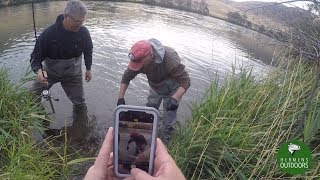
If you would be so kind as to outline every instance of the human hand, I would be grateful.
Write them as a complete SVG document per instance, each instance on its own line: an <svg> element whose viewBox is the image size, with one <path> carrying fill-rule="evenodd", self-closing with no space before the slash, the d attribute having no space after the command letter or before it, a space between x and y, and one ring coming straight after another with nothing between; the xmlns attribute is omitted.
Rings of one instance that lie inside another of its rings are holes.
<svg viewBox="0 0 320 180"><path fill-rule="evenodd" d="M177 110L179 105L177 100L175 98L171 97L170 98L168 102L166 107L167 111L173 111Z"/></svg>
<svg viewBox="0 0 320 180"><path fill-rule="evenodd" d="M114 128L110 127L105 137L105 139L99 153L93 166L90 167L86 174L84 178L84 180L117 180L121 178L115 178L113 171L113 160L112 156L113 142L113 129Z"/></svg>
<svg viewBox="0 0 320 180"><path fill-rule="evenodd" d="M172 158L168 153L164 145L161 140L157 137L156 157L154 163L154 175L152 176L150 175L144 171L137 168L135 168L131 169L131 176L125 179L128 180L144 180L146 179L151 180L155 179L162 180L172 179L177 180L185 180L185 178L181 171L177 166L175 162Z"/></svg>
<svg viewBox="0 0 320 180"><path fill-rule="evenodd" d="M37 81L41 83L42 85L47 86L48 86L48 77L47 72L41 69L40 68L37 72Z"/></svg>
<svg viewBox="0 0 320 180"><path fill-rule="evenodd" d="M88 82L90 81L92 77L91 72L91 70L87 70L85 74L85 81Z"/></svg>
<svg viewBox="0 0 320 180"><path fill-rule="evenodd" d="M117 104L117 106L121 105L125 105L125 101L124 98L119 98Z"/></svg>

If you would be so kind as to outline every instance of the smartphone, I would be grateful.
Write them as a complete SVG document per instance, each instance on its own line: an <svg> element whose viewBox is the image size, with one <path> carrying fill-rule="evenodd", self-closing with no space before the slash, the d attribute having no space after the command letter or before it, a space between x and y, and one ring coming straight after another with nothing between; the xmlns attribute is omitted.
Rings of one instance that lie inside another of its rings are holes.
<svg viewBox="0 0 320 180"><path fill-rule="evenodd" d="M133 168L138 168L145 171L151 175L153 171L153 167L155 155L155 151L157 132L157 124L159 116L159 112L155 108L149 107L126 105L119 105L116 109L114 115L114 146L113 152L114 156L114 174L118 177L126 177L130 176L130 170Z"/></svg>

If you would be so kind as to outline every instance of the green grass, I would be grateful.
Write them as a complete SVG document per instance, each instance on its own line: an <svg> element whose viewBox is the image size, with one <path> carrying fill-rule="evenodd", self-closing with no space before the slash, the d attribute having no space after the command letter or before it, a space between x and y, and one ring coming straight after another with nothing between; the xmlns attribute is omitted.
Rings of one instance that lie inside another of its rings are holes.
<svg viewBox="0 0 320 180"><path fill-rule="evenodd" d="M304 175L296 176L305 178L320 177L319 169L320 161L319 145L311 141L320 137L315 135L320 126L320 105L319 101L320 93L319 88L312 102L306 125L304 132L294 135L292 133L296 122L300 117L316 76L316 69L312 68L308 68L302 63L298 63L291 68L281 69L277 68L271 69L262 80L258 80L252 75L250 70L242 70L240 74L231 73L221 86L218 83L218 78L212 83L205 96L199 104L192 105L192 116L179 130L169 148L171 154L188 179L239 179L282 178L291 176L281 172L276 163L276 152L280 145L294 137L301 139L303 134L313 153L313 165L309 171Z"/></svg>
<svg viewBox="0 0 320 180"><path fill-rule="evenodd" d="M52 139L48 139L40 145L37 143L31 135L31 129L42 131L43 129L42 121L39 115L44 114L40 104L36 103L34 96L21 86L27 79L22 79L22 81L14 84L10 82L6 71L0 68L0 149L0 179L67 179L73 171L68 164L70 157L67 153L66 146L62 147L53 147Z"/></svg>

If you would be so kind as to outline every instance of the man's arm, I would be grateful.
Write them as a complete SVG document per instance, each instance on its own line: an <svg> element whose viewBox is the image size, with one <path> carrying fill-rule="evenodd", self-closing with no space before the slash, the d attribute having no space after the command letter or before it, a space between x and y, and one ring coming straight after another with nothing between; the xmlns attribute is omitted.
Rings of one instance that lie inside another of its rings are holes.
<svg viewBox="0 0 320 180"><path fill-rule="evenodd" d="M175 94L171 96L174 98L178 101L182 98L183 94L187 91L182 87L179 87Z"/></svg>
<svg viewBox="0 0 320 180"><path fill-rule="evenodd" d="M186 70L185 71L185 67L181 62L181 60L177 53L175 52L176 51L172 52L172 58L170 62L166 64L171 78L175 79L179 84L179 87L175 94L172 97L179 101L190 86L190 78Z"/></svg>
<svg viewBox="0 0 320 180"><path fill-rule="evenodd" d="M127 84L121 83L120 85L119 98L119 99L124 98L124 96L128 86Z"/></svg>
<svg viewBox="0 0 320 180"><path fill-rule="evenodd" d="M45 57L47 57L47 37L46 37L48 33L47 34L47 29L40 34L40 35L37 40L33 51L30 56L31 56L30 61L31 67L33 71L33 72L37 74L38 70L41 69L42 69L42 62Z"/></svg>
<svg viewBox="0 0 320 180"><path fill-rule="evenodd" d="M130 138L128 142L128 145L135 140L132 138Z"/></svg>
<svg viewBox="0 0 320 180"><path fill-rule="evenodd" d="M129 148L130 143L134 141L134 139L132 138L130 138L127 144L127 151Z"/></svg>
<svg viewBox="0 0 320 180"><path fill-rule="evenodd" d="M31 53L31 57L30 62L32 70L37 74L37 81L46 86L48 86L48 82L47 78L48 78L47 72L43 70L42 63L42 62L47 56L47 51L48 47L47 44L49 32L48 34L48 28L41 33L36 42L33 52Z"/></svg>
<svg viewBox="0 0 320 180"><path fill-rule="evenodd" d="M120 86L119 95L119 99L125 98L124 97L124 96L128 86L129 86L130 81L135 78L138 73L139 75L139 71L133 71L128 68L127 69L124 73L122 77L121 83Z"/></svg>
<svg viewBox="0 0 320 180"><path fill-rule="evenodd" d="M84 32L85 34L85 45L83 55L84 53L84 59L87 72L88 71L92 70L91 69L92 61L93 45L91 37L89 32L86 27Z"/></svg>
<svg viewBox="0 0 320 180"><path fill-rule="evenodd" d="M88 82L90 81L92 77L91 72L92 58L93 46L91 37L89 32L85 27L85 45L83 55L84 53L84 58L86 69L85 78L86 82Z"/></svg>

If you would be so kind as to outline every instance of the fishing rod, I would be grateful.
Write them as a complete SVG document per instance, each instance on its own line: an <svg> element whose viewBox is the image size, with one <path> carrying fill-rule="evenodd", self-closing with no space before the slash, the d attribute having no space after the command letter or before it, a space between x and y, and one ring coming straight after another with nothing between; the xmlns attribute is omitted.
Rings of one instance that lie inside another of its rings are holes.
<svg viewBox="0 0 320 180"><path fill-rule="evenodd" d="M33 21L34 33L36 41L37 41L36 27L35 24L35 19L34 6L34 0L32 0L32 9Z"/></svg>
<svg viewBox="0 0 320 180"><path fill-rule="evenodd" d="M49 89L50 88L46 88L46 89L42 91L41 96L43 98L47 100L48 101L49 101L52 111L52 113L55 113L55 111L52 101L52 99L56 101L59 101L59 98L53 98ZM32 0L32 9L33 23L34 33L36 41L38 40L37 38L36 29L34 7L34 0ZM44 72L42 67L41 66L42 76L46 79L48 78L44 76Z"/></svg>
<svg viewBox="0 0 320 180"><path fill-rule="evenodd" d="M55 98L52 96L50 91L48 87L46 89L42 91L41 96L43 98L48 101L49 101L52 111L52 113L55 113L55 110L52 102L52 98L54 101L59 101L59 98ZM43 78L47 79L48 78L44 76L44 72L42 68L41 69Z"/></svg>
<svg viewBox="0 0 320 180"><path fill-rule="evenodd" d="M52 113L55 113L55 111L52 101L52 99L56 101L59 101L59 98L53 98L49 89L44 89L46 90L43 90L41 94L42 98L47 99L45 100L49 101L52 111Z"/></svg>

